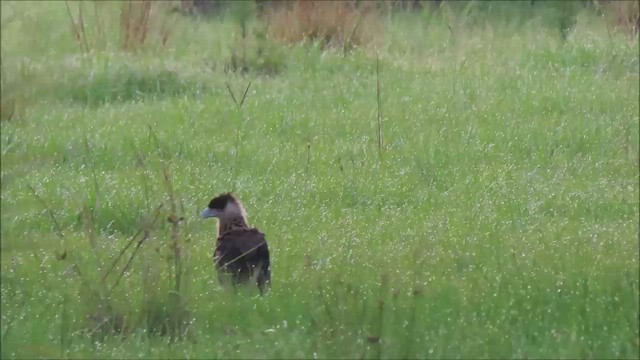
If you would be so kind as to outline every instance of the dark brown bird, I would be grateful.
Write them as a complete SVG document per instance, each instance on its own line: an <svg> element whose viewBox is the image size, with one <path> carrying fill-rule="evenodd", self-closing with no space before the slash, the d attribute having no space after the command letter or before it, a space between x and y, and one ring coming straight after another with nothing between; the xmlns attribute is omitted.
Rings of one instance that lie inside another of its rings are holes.
<svg viewBox="0 0 640 360"><path fill-rule="evenodd" d="M246 212L241 202L230 193L224 193L213 198L201 214L201 218L218 217L218 234L214 256L215 265L218 271L218 278L222 284L226 284L230 281L234 286L253 283L257 285L262 294L270 284L270 260L268 246L264 234L255 228L249 227Z"/></svg>

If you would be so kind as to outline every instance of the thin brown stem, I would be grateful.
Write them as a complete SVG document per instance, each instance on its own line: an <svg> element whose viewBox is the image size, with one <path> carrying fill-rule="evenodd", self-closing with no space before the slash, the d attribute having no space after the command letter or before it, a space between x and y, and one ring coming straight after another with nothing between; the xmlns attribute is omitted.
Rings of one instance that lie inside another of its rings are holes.
<svg viewBox="0 0 640 360"><path fill-rule="evenodd" d="M72 28L80 49L83 53L83 49L82 44L80 40L80 34L74 19L69 5L67 0L65 0L65 5L68 13Z"/></svg>
<svg viewBox="0 0 640 360"><path fill-rule="evenodd" d="M102 282L104 282L108 276L115 267L117 263L122 256L126 251L134 242L137 237L145 230L145 226L143 225L129 241L128 243L121 251L105 274L102 279ZM163 206L163 204L161 204L156 208L155 213L155 217L153 223L152 221L152 226L155 222L155 218L156 220L160 210Z"/></svg>
<svg viewBox="0 0 640 360"><path fill-rule="evenodd" d="M383 153L383 144L382 123L382 117L381 100L380 83L379 72L380 74L379 65L379 57L376 53L376 84L377 106L377 132L378 148L380 159L382 159Z"/></svg>
<svg viewBox="0 0 640 360"><path fill-rule="evenodd" d="M27 184L27 186L38 201L46 210L56 228L57 232L60 237L64 239L64 237L61 225L58 222L55 217L55 215L51 208L47 205L45 201L39 196L33 186L29 184Z"/></svg>
<svg viewBox="0 0 640 360"><path fill-rule="evenodd" d="M162 204L156 209L155 215L153 221L149 224L141 228L142 231L144 231L144 236L138 241L134 250L121 272L114 284L109 291L107 295L108 298L112 292L119 283L124 274L127 270L140 247L148 238L150 234L150 230L156 222L158 220L160 211Z"/></svg>

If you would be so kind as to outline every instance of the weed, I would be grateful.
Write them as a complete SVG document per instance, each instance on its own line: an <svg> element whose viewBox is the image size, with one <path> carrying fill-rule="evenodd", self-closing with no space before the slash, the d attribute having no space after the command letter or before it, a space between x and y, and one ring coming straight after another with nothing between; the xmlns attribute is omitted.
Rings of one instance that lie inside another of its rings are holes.
<svg viewBox="0 0 640 360"><path fill-rule="evenodd" d="M77 78L84 74L77 73L75 78L70 78L59 90L56 96L92 106L97 106L109 103L139 101L146 97L163 98L185 94L206 93L208 85L202 81L183 77L176 71L159 67L143 69L133 66L117 65L92 74L87 78Z"/></svg>
<svg viewBox="0 0 640 360"><path fill-rule="evenodd" d="M274 75L280 73L285 66L285 58L282 49L267 38L264 27L260 22L255 22L251 25L249 21L255 18L255 5L251 2L237 2L232 8L231 13L231 17L240 29L239 35L235 35L235 40L231 48L231 54L230 58L223 68L227 72L235 72L246 73L250 71L257 74L270 75Z"/></svg>

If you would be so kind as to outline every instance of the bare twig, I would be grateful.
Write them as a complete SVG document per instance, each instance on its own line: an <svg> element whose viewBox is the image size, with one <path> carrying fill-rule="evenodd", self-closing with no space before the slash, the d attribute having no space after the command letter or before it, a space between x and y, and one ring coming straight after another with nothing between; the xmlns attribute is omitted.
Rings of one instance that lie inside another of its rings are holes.
<svg viewBox="0 0 640 360"><path fill-rule="evenodd" d="M157 136L155 132L151 126L150 125L148 126L149 130L149 137L152 138L153 138L158 155L162 158L165 158L164 153L161 147Z"/></svg>
<svg viewBox="0 0 640 360"><path fill-rule="evenodd" d="M150 230L159 218L160 209L164 206L160 204L155 211L155 215L153 220L150 224L146 224L141 227L140 231L144 231L144 236L138 241L134 250L121 272L114 284L109 291L106 297L109 297L112 292L119 283L120 280L130 265L137 252L141 246L148 238L150 234ZM128 243L127 247L131 245Z"/></svg>
<svg viewBox="0 0 640 360"><path fill-rule="evenodd" d="M232 163L233 168L232 169L233 174L232 179L232 191L235 191L237 177L237 173L238 169L237 162L239 155L241 135L243 129L246 122L243 116L242 111L242 107L246 99L251 82L249 82L239 103L238 102L228 82L225 82L226 86L232 99L236 105L236 109L238 114L240 118L240 123L236 129L236 138L234 146L234 160Z"/></svg>
<svg viewBox="0 0 640 360"><path fill-rule="evenodd" d="M377 133L378 147L380 159L382 159L383 153L382 154L383 148L383 143L382 124L381 95L380 91L379 66L379 57L376 52L376 83L377 105Z"/></svg>
<svg viewBox="0 0 640 360"><path fill-rule="evenodd" d="M343 45L343 56L346 56L347 50L351 50L350 49L353 45L352 40L358 28L363 17L363 13L361 11L358 15L356 22L353 28L351 33Z"/></svg>
<svg viewBox="0 0 640 360"><path fill-rule="evenodd" d="M146 226L144 224L134 236L130 239L128 243L121 251L103 277L101 282L104 282L108 276L115 267L117 263L122 256L126 251L134 242L137 237L145 230ZM151 225L154 224L159 214L160 209L164 206L161 204L156 208L155 212L155 217Z"/></svg>
<svg viewBox="0 0 640 360"><path fill-rule="evenodd" d="M67 346L68 346L67 342L68 328L68 313L67 309L68 297L65 293L61 302L61 311L60 318L61 316L60 327L60 358L64 358Z"/></svg>
<svg viewBox="0 0 640 360"><path fill-rule="evenodd" d="M83 138L84 144L87 154L85 158L85 165L90 168L92 172L93 182L95 193L95 197L92 212L97 208L99 203L100 193L97 177L97 175L93 161L88 160L92 155L92 152L89 144L85 129L83 129Z"/></svg>
<svg viewBox="0 0 640 360"><path fill-rule="evenodd" d="M5 82L2 80L6 80L7 79L3 64L1 58L0 59L0 81L2 81L3 86Z"/></svg>
<svg viewBox="0 0 640 360"><path fill-rule="evenodd" d="M242 108L243 105L247 94L252 82L249 82L245 90L239 104L228 82L224 82L230 95L232 99L238 108L238 109Z"/></svg>
<svg viewBox="0 0 640 360"><path fill-rule="evenodd" d="M232 99L237 106L239 106L239 105L230 86L228 82L225 82L227 88L229 93L232 98Z"/></svg>
<svg viewBox="0 0 640 360"><path fill-rule="evenodd" d="M180 218L176 215L177 209L174 192L168 168L165 167L163 170L165 182L167 186L167 190L169 198L170 208L169 222L171 223L171 235L172 243L171 247L173 248L174 256L175 278L175 291L179 294L181 279L181 268L179 238L179 225L178 225Z"/></svg>
<svg viewBox="0 0 640 360"><path fill-rule="evenodd" d="M310 162L311 152L311 143L310 140L307 144L307 159L306 163L305 172L309 173L308 172Z"/></svg>
<svg viewBox="0 0 640 360"><path fill-rule="evenodd" d="M144 156L142 154L139 149L135 148L138 163L142 170L140 174L141 176L143 186L143 190L145 198L147 212L150 210L149 184L148 183L147 168L145 162Z"/></svg>
<svg viewBox="0 0 640 360"><path fill-rule="evenodd" d="M132 21L133 1L128 1L128 4L123 2L121 9L121 34L123 37L123 49L128 50L130 42Z"/></svg>
<svg viewBox="0 0 640 360"><path fill-rule="evenodd" d="M143 46L146 40L149 30L150 13L152 2L148 0L144 0L141 5L141 9L140 20L138 23L138 38L139 46Z"/></svg>
<svg viewBox="0 0 640 360"><path fill-rule="evenodd" d="M65 0L65 3L70 20L73 31L81 51L82 52L83 52L82 41L81 43L80 36L81 36L72 14L70 7L67 0Z"/></svg>
<svg viewBox="0 0 640 360"><path fill-rule="evenodd" d="M83 224L88 232L89 242L97 258L97 244L95 236L94 225L94 215L87 205L84 205L81 211L81 213Z"/></svg>
<svg viewBox="0 0 640 360"><path fill-rule="evenodd" d="M78 1L78 15L80 30L81 35L81 39L83 43L85 48L85 52L89 52L89 47L87 41L84 23L82 12L82 1Z"/></svg>
<svg viewBox="0 0 640 360"><path fill-rule="evenodd" d="M100 41L102 46L104 47L105 45L104 31L101 22L98 9L98 4L97 2L93 2L94 8L94 15L96 23L98 37Z"/></svg>
<svg viewBox="0 0 640 360"><path fill-rule="evenodd" d="M241 108L243 105L246 98L246 96L250 87L252 83L250 82L249 82L245 90L239 106Z"/></svg>
<svg viewBox="0 0 640 360"><path fill-rule="evenodd" d="M374 358L378 359L382 359L382 350L381 341L383 333L384 325L384 317L385 299L387 291L388 281L388 274L382 274L380 282L380 297L378 300L378 325L376 330L376 334L370 337L371 340L376 340L371 342L375 343L375 354Z"/></svg>
<svg viewBox="0 0 640 360"><path fill-rule="evenodd" d="M134 242L135 239L143 232L143 228L140 228L136 234L132 237L113 262L110 268L106 271L104 275L103 274L102 282L104 282L111 272L115 267L122 256Z"/></svg>
<svg viewBox="0 0 640 360"><path fill-rule="evenodd" d="M149 230L144 230L144 235L140 241L139 240L133 252L115 282L110 289L107 295L108 298L112 292L119 283L119 282L130 265L138 250L141 247L142 243L148 239L150 233Z"/></svg>
<svg viewBox="0 0 640 360"><path fill-rule="evenodd" d="M99 207L100 195L100 189L98 183L98 179L90 145L86 133L86 124L83 124L83 138L86 154L84 157L85 166L91 170L93 180L94 194L93 203L88 205L84 205L81 213L84 227L87 232L88 230L89 242L94 252L99 269L102 269L103 265L102 259L99 255L97 249L98 248L95 233L95 210ZM90 194L90 190L86 192Z"/></svg>
<svg viewBox="0 0 640 360"><path fill-rule="evenodd" d="M51 209L46 203L37 193L33 186L29 184L27 184L27 186L36 198L41 205L46 209L56 229L59 236L64 239L62 228L56 219L54 213Z"/></svg>

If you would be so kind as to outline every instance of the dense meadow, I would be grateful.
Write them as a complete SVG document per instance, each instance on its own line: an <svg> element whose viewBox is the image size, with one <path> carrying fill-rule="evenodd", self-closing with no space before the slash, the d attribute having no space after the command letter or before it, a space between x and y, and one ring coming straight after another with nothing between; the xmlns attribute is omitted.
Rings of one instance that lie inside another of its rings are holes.
<svg viewBox="0 0 640 360"><path fill-rule="evenodd" d="M639 37L615 25L601 8L557 3L448 2L412 11L375 8L339 12L343 29L318 21L323 37L304 32L317 9L303 8L257 16L255 7L236 4L220 15L208 17L168 10L169 6L118 3L2 2L1 238L1 358L638 358L639 354ZM243 200L251 223L266 233L272 256L272 290L263 298L249 288L235 293L220 288L212 262L216 222L197 217L213 195L232 190Z"/></svg>

